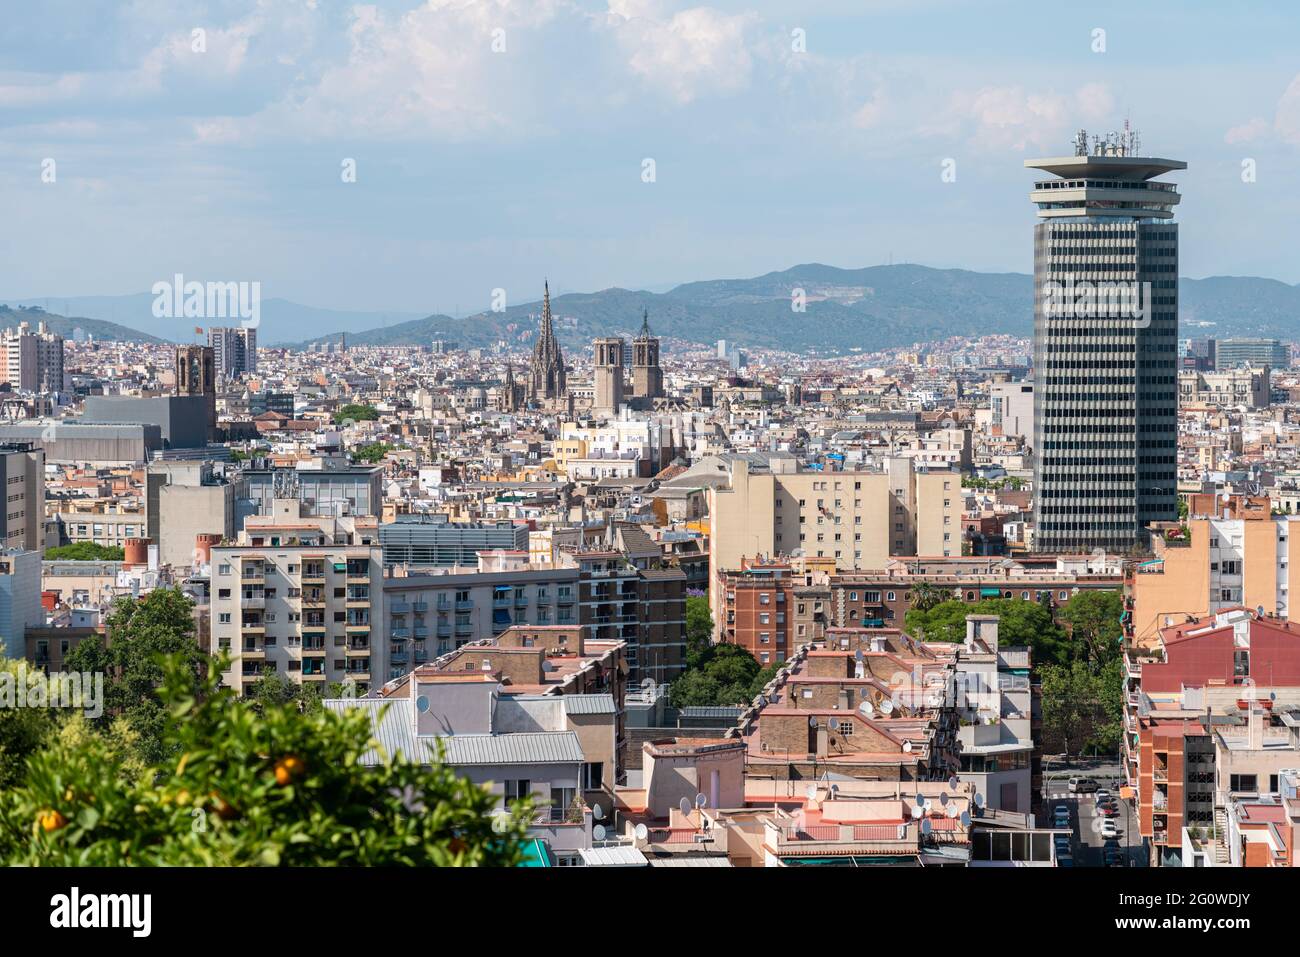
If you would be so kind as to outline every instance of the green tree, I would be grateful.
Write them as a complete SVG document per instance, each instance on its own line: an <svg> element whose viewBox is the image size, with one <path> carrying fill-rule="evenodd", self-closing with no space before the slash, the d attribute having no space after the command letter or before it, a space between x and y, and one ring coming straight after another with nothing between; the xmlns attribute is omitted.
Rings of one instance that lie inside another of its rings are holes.
<svg viewBox="0 0 1300 957"><path fill-rule="evenodd" d="M737 645L726 643L711 645L669 688L669 700L675 707L741 705L749 703L771 679L781 665L775 664L763 668L749 652Z"/></svg>
<svg viewBox="0 0 1300 957"><path fill-rule="evenodd" d="M1118 589L1088 590L1075 595L1060 613L1061 620L1070 626L1070 636L1075 646L1075 655L1087 661L1097 670L1120 655L1122 634L1121 616L1123 611L1123 599Z"/></svg>
<svg viewBox="0 0 1300 957"><path fill-rule="evenodd" d="M23 689L24 701L33 682L43 683L47 680L43 674L28 667L21 662L0 658L0 790L14 786L23 776L27 758L42 747L56 728L50 708L41 707L18 707L18 682L23 681L28 685Z"/></svg>
<svg viewBox="0 0 1300 957"><path fill-rule="evenodd" d="M355 461L364 462L372 464L380 462L394 447L383 442L374 442L352 448L352 455Z"/></svg>
<svg viewBox="0 0 1300 957"><path fill-rule="evenodd" d="M80 542L46 549L45 560L116 561L122 561L124 557L124 548L117 546L107 546L92 542Z"/></svg>
<svg viewBox="0 0 1300 957"><path fill-rule="evenodd" d="M485 866L518 864L531 807L524 801L507 816L491 817L495 797L439 761L429 765L385 758L378 766L363 766L360 758L375 745L370 716L359 710L341 714L322 709L302 715L292 703L269 704L258 712L218 685L221 662L211 661L196 689L189 658L171 654L162 665L163 751L171 756L137 776L124 770L122 750L100 733L85 734L74 744L61 740L29 759L26 783L0 795L0 862L11 865L84 866L237 866L242 865Z"/></svg>
<svg viewBox="0 0 1300 957"><path fill-rule="evenodd" d="M927 613L937 605L950 598L950 592L939 588L927 582L920 582L912 588L911 608Z"/></svg>
<svg viewBox="0 0 1300 957"><path fill-rule="evenodd" d="M1062 630L1053 618L1050 611L1037 602L1016 598L998 598L969 603L958 600L946 600L927 610L912 608L905 614L905 627L911 633L922 632L926 640L957 642L963 641L966 633L966 617L971 614L999 616L999 643L1004 646L1028 645L1033 651L1035 663L1066 663L1069 659L1069 647Z"/></svg>
<svg viewBox="0 0 1300 957"><path fill-rule="evenodd" d="M378 412L373 406L362 404L347 404L337 409L334 415L334 423L340 424L346 421L372 421L378 419Z"/></svg>
<svg viewBox="0 0 1300 957"><path fill-rule="evenodd" d="M246 685L244 698L259 712L271 706L292 705L303 711L321 708L324 697L317 684L297 683L268 665L255 680ZM332 691L330 696L343 697L342 693L335 695Z"/></svg>
<svg viewBox="0 0 1300 957"><path fill-rule="evenodd" d="M166 757L163 740L164 712L155 692L163 679L162 660L164 655L178 655L184 660L196 688L209 657L197 645L191 601L177 589L156 589L143 598L121 597L116 600L107 619L107 642L97 638L81 641L65 659L65 670L105 674L104 714L98 721L105 728L115 716L124 716L136 736L142 759L153 764Z"/></svg>
<svg viewBox="0 0 1300 957"><path fill-rule="evenodd" d="M698 668L713 647L713 633L714 627L707 596L687 596L685 603L685 610L687 653L686 665L688 669Z"/></svg>
<svg viewBox="0 0 1300 957"><path fill-rule="evenodd" d="M1076 661L1070 666L1047 665L1037 669L1041 687L1041 696L1044 730L1062 741L1064 754L1078 753L1087 736L1087 730L1095 708L1096 696L1095 680L1084 663Z"/></svg>

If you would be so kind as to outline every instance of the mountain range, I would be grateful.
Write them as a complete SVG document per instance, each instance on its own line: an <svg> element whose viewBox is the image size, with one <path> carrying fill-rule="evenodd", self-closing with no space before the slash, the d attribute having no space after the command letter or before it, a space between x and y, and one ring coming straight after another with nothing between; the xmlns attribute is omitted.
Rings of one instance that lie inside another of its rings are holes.
<svg viewBox="0 0 1300 957"><path fill-rule="evenodd" d="M635 335L645 309L656 336L708 345L722 338L742 347L836 354L903 346L955 336L998 334L1029 336L1032 331L1032 276L1015 273L986 273L903 264L847 269L812 263L751 278L689 282L659 293L612 288L590 293L569 293L551 297L557 335L569 350L587 349L593 337L612 334ZM535 335L541 300L466 317L326 310L273 298L263 301L259 344L302 346L347 335L348 344L386 346L428 345L435 338L450 340L463 347L488 346L503 340L526 348ZM1300 338L1300 287L1256 276L1180 279L1180 312L1183 336ZM74 318L47 317L55 331L78 326L97 338L188 341L193 327L206 321L153 318L150 294L125 297L89 297L66 300ZM33 316L0 306L0 324L15 316ZM803 290L804 312L791 308L795 290ZM62 305L65 300L53 298L17 303Z"/></svg>

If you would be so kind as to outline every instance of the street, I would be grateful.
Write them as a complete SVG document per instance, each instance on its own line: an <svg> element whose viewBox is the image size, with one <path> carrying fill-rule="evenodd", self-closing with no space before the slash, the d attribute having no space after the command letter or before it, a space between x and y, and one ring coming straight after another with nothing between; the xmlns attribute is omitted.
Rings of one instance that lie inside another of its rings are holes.
<svg viewBox="0 0 1300 957"><path fill-rule="evenodd" d="M1118 767L1099 766L1087 769L1071 768L1053 772L1044 784L1043 824L1051 825L1054 809L1060 804L1070 809L1071 834L1071 850L1075 865L1081 867L1104 867L1104 839L1101 832L1103 817L1096 809L1094 793L1075 795L1068 794L1068 778L1072 776L1090 776L1117 798L1120 812L1115 818L1118 847L1126 853L1129 867L1146 866L1147 858L1138 829L1134 809L1129 801L1118 799L1119 788Z"/></svg>

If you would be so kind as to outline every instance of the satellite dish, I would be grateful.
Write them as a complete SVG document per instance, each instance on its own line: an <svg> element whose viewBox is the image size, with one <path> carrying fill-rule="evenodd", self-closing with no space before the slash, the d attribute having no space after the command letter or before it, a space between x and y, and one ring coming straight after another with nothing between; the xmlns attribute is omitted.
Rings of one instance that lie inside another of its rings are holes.
<svg viewBox="0 0 1300 957"><path fill-rule="evenodd" d="M949 796L946 792L942 792L939 796L940 805L946 807L949 802Z"/></svg>
<svg viewBox="0 0 1300 957"><path fill-rule="evenodd" d="M592 813L593 819L598 821L604 819L604 811L599 803L592 804Z"/></svg>
<svg viewBox="0 0 1300 957"><path fill-rule="evenodd" d="M931 833L933 826L930 820L927 819L922 821L920 829L922 834L927 836Z"/></svg>
<svg viewBox="0 0 1300 957"><path fill-rule="evenodd" d="M689 815L693 809L692 803L688 798L682 797L679 802L679 808L684 815Z"/></svg>
<svg viewBox="0 0 1300 957"><path fill-rule="evenodd" d="M903 742L903 751L906 753L911 753L912 749L912 743L909 739Z"/></svg>
<svg viewBox="0 0 1300 957"><path fill-rule="evenodd" d="M981 807L985 804L985 799L983 794L977 792L974 797L974 803L977 807Z"/></svg>
<svg viewBox="0 0 1300 957"><path fill-rule="evenodd" d="M644 823L636 825L634 831L635 839L645 841L648 836L648 828Z"/></svg>
<svg viewBox="0 0 1300 957"><path fill-rule="evenodd" d="M953 804L947 808L947 816L951 819L955 819L959 817L964 813L957 804Z"/></svg>
<svg viewBox="0 0 1300 957"><path fill-rule="evenodd" d="M815 716L809 718L809 728L815 729L818 727L817 720Z"/></svg>
<svg viewBox="0 0 1300 957"><path fill-rule="evenodd" d="M860 647L856 649L854 657L856 662L862 662L864 659L864 653Z"/></svg>
<svg viewBox="0 0 1300 957"><path fill-rule="evenodd" d="M695 807L700 808L708 807L708 797L703 793L697 793L695 800Z"/></svg>
<svg viewBox="0 0 1300 957"><path fill-rule="evenodd" d="M593 827L592 834L593 841L603 841L606 836L606 828L602 825L598 824Z"/></svg>
<svg viewBox="0 0 1300 957"><path fill-rule="evenodd" d="M417 710L422 713L428 712L429 708L429 702L426 696L420 695L416 701Z"/></svg>
<svg viewBox="0 0 1300 957"><path fill-rule="evenodd" d="M833 717L829 719L828 725L831 730L838 731L840 724L837 718Z"/></svg>
<svg viewBox="0 0 1300 957"><path fill-rule="evenodd" d="M963 827L970 827L971 819L969 812L963 811L959 817Z"/></svg>
<svg viewBox="0 0 1300 957"><path fill-rule="evenodd" d="M1256 613L1257 611L1257 616L1261 618L1264 617L1265 612L1265 608L1262 604L1257 606Z"/></svg>
<svg viewBox="0 0 1300 957"><path fill-rule="evenodd" d="M959 781L958 776L954 775L949 778L948 785L950 789L955 790L957 789L960 782Z"/></svg>
<svg viewBox="0 0 1300 957"><path fill-rule="evenodd" d="M881 701L880 708L883 714L887 715L891 714L894 709L894 705L892 699L886 698Z"/></svg>
<svg viewBox="0 0 1300 957"><path fill-rule="evenodd" d="M921 806L925 806L926 802L926 799L923 793L918 792L915 796L916 803Z"/></svg>
<svg viewBox="0 0 1300 957"><path fill-rule="evenodd" d="M874 716L874 708L870 701L863 701L858 710L868 717Z"/></svg>

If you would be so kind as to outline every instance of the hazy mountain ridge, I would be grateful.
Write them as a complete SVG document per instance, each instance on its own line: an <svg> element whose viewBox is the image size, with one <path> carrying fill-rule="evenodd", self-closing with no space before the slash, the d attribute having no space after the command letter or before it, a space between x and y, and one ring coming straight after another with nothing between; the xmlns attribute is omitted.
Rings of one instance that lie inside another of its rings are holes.
<svg viewBox="0 0 1300 957"><path fill-rule="evenodd" d="M1032 331L1032 276L1015 273L985 273L902 264L849 269L812 262L755 277L687 282L662 293L614 288L588 293L568 293L551 297L558 335L568 350L588 350L592 338L602 335L636 335L645 308L655 335L708 345L724 338L742 347L841 354L854 350L870 351L959 336L1002 334L1029 336ZM383 346L427 345L436 337L465 347L490 346L503 340L525 349L534 341L541 308L540 299L459 319L440 314L379 324L389 314L320 310L281 300L263 300L259 342L264 345L334 341L345 333L349 344ZM1183 336L1263 336L1300 339L1300 287L1258 277L1213 277L1179 280ZM149 327L166 322L164 338L190 341L193 325L211 325L205 320L151 320ZM91 329L92 319L67 320L99 338L115 337ZM795 313L791 305L795 289L803 291L807 310ZM116 324L122 335L148 340L127 326ZM309 331L295 338L286 334L307 324Z"/></svg>

